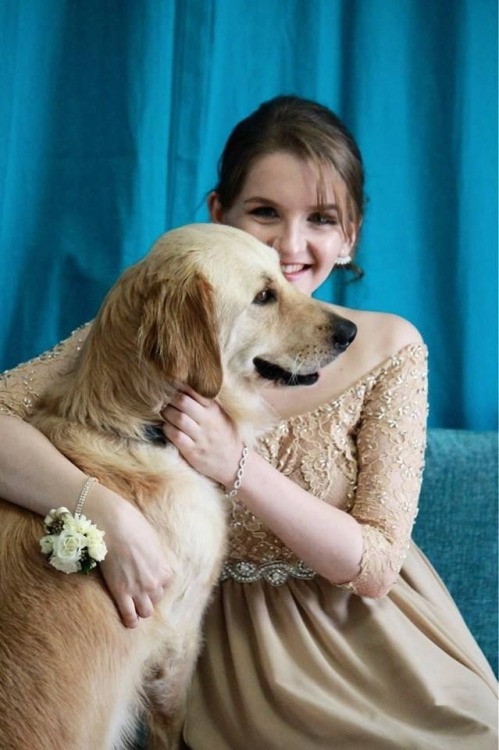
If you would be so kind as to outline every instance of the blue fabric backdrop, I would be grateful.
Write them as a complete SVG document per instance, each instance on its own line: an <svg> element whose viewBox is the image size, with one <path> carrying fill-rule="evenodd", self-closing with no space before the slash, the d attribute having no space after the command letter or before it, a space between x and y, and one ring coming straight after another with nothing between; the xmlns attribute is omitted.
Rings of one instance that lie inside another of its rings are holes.
<svg viewBox="0 0 499 750"><path fill-rule="evenodd" d="M358 258L367 273L362 282L338 288L329 280L318 295L352 306L392 311L410 319L422 332L430 350L430 425L495 430L497 426L497 8L495 0L119 0L0 0L0 368L9 367L46 349L95 314L102 297L122 269L144 255L155 238L165 230L184 223L207 219L203 198L215 181L217 159L230 128L263 100L279 93L295 93L320 100L338 112L356 135L365 158L369 204Z"/></svg>

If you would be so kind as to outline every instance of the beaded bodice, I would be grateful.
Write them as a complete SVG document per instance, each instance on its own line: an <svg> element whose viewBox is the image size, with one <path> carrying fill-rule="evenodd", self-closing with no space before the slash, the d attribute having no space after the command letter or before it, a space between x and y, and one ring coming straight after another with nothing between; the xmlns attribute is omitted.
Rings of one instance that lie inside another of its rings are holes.
<svg viewBox="0 0 499 750"><path fill-rule="evenodd" d="M321 499L349 512L363 525L364 557L360 577L349 586L354 589L375 586L384 576L384 568L399 571L409 547L411 532L416 515L424 458L427 408L427 351L423 345L412 345L403 349L356 382L331 403L323 405L307 414L290 418L260 440L259 451L271 464L299 485ZM262 577L275 583L284 582L289 575L300 578L312 576L312 572L300 561L237 500L232 500L230 534L230 555L223 574L241 580L252 580Z"/></svg>
<svg viewBox="0 0 499 750"><path fill-rule="evenodd" d="M424 345L409 345L382 363L351 386L336 399L306 414L287 419L259 440L258 451L278 470L312 494L352 514L362 526L364 549L361 573L348 587L359 593L377 596L387 572L398 572L408 550L412 528L416 515L424 458L427 405L427 351ZM290 575L299 578L313 577L313 573L236 499L231 499L229 542L229 554L221 577L250 582L262 578L274 584L284 583ZM84 327L46 354L3 374L0 380L0 411L27 418L48 382L69 367L85 339L88 327Z"/></svg>

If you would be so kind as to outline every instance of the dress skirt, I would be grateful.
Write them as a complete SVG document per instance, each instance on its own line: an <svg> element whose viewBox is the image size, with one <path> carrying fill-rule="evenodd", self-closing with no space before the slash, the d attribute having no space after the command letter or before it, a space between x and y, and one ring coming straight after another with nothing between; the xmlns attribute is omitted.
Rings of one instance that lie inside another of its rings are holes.
<svg viewBox="0 0 499 750"><path fill-rule="evenodd" d="M228 579L217 588L205 621L205 641L190 695L183 740L191 750L402 750L497 750L497 684L492 670L468 629L447 590L423 553L413 544L396 586L381 600L360 597L343 588L332 586L318 575L311 580L289 579L285 585L273 586L263 580L247 584Z"/></svg>

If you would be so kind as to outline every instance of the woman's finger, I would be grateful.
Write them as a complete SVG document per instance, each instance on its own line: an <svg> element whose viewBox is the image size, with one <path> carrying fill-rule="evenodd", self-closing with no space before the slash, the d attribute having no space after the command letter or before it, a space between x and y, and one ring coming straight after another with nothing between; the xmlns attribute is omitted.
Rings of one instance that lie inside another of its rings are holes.
<svg viewBox="0 0 499 750"><path fill-rule="evenodd" d="M191 388L188 384L184 384L181 390L178 391L176 395L182 396L182 394L188 396L191 400L204 407L209 406L212 401L212 399L202 396Z"/></svg>
<svg viewBox="0 0 499 750"><path fill-rule="evenodd" d="M131 596L126 596L120 599L117 599L116 603L122 620L125 626L129 628L134 628L138 626L139 622L135 604Z"/></svg>
<svg viewBox="0 0 499 750"><path fill-rule="evenodd" d="M183 391L178 391L172 398L167 408L172 407L188 415L196 421L200 420L207 409L212 405L213 401L209 399L200 396L193 391L187 393Z"/></svg>
<svg viewBox="0 0 499 750"><path fill-rule="evenodd" d="M151 601L153 605L158 603L159 602L160 602L163 597L165 592L163 586L158 586L156 589L149 594L150 601Z"/></svg>
<svg viewBox="0 0 499 750"><path fill-rule="evenodd" d="M141 594L134 597L135 610L137 615L141 618L145 619L149 617L153 614L154 610L153 604L149 595Z"/></svg>
<svg viewBox="0 0 499 750"><path fill-rule="evenodd" d="M167 564L165 564L160 571L159 578L158 587L165 588L169 586L172 581L173 577L173 572L171 567Z"/></svg>
<svg viewBox="0 0 499 750"><path fill-rule="evenodd" d="M170 424L186 434L192 434L199 426L198 424L192 416L172 406L168 406L163 412L162 416Z"/></svg>

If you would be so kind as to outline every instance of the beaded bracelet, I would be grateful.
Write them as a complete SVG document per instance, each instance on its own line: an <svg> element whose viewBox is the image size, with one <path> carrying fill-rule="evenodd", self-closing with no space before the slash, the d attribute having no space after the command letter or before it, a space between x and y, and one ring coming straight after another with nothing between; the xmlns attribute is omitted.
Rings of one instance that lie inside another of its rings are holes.
<svg viewBox="0 0 499 750"><path fill-rule="evenodd" d="M225 493L225 497L234 498L240 488L242 481L244 471L248 454L248 448L246 444L243 444L242 454L239 462L238 467L234 484L230 491Z"/></svg>
<svg viewBox="0 0 499 750"><path fill-rule="evenodd" d="M75 508L74 514L77 519L81 516L86 499L90 489L93 483L98 482L97 478L90 476L86 480L80 492Z"/></svg>
<svg viewBox="0 0 499 750"><path fill-rule="evenodd" d="M44 520L45 535L40 539L41 552L49 558L49 563L56 569L67 574L75 572L87 573L96 567L98 562L103 561L108 551L104 540L104 532L82 514L84 504L91 486L97 479L93 477L87 477L78 498L74 514L64 507L51 510Z"/></svg>

